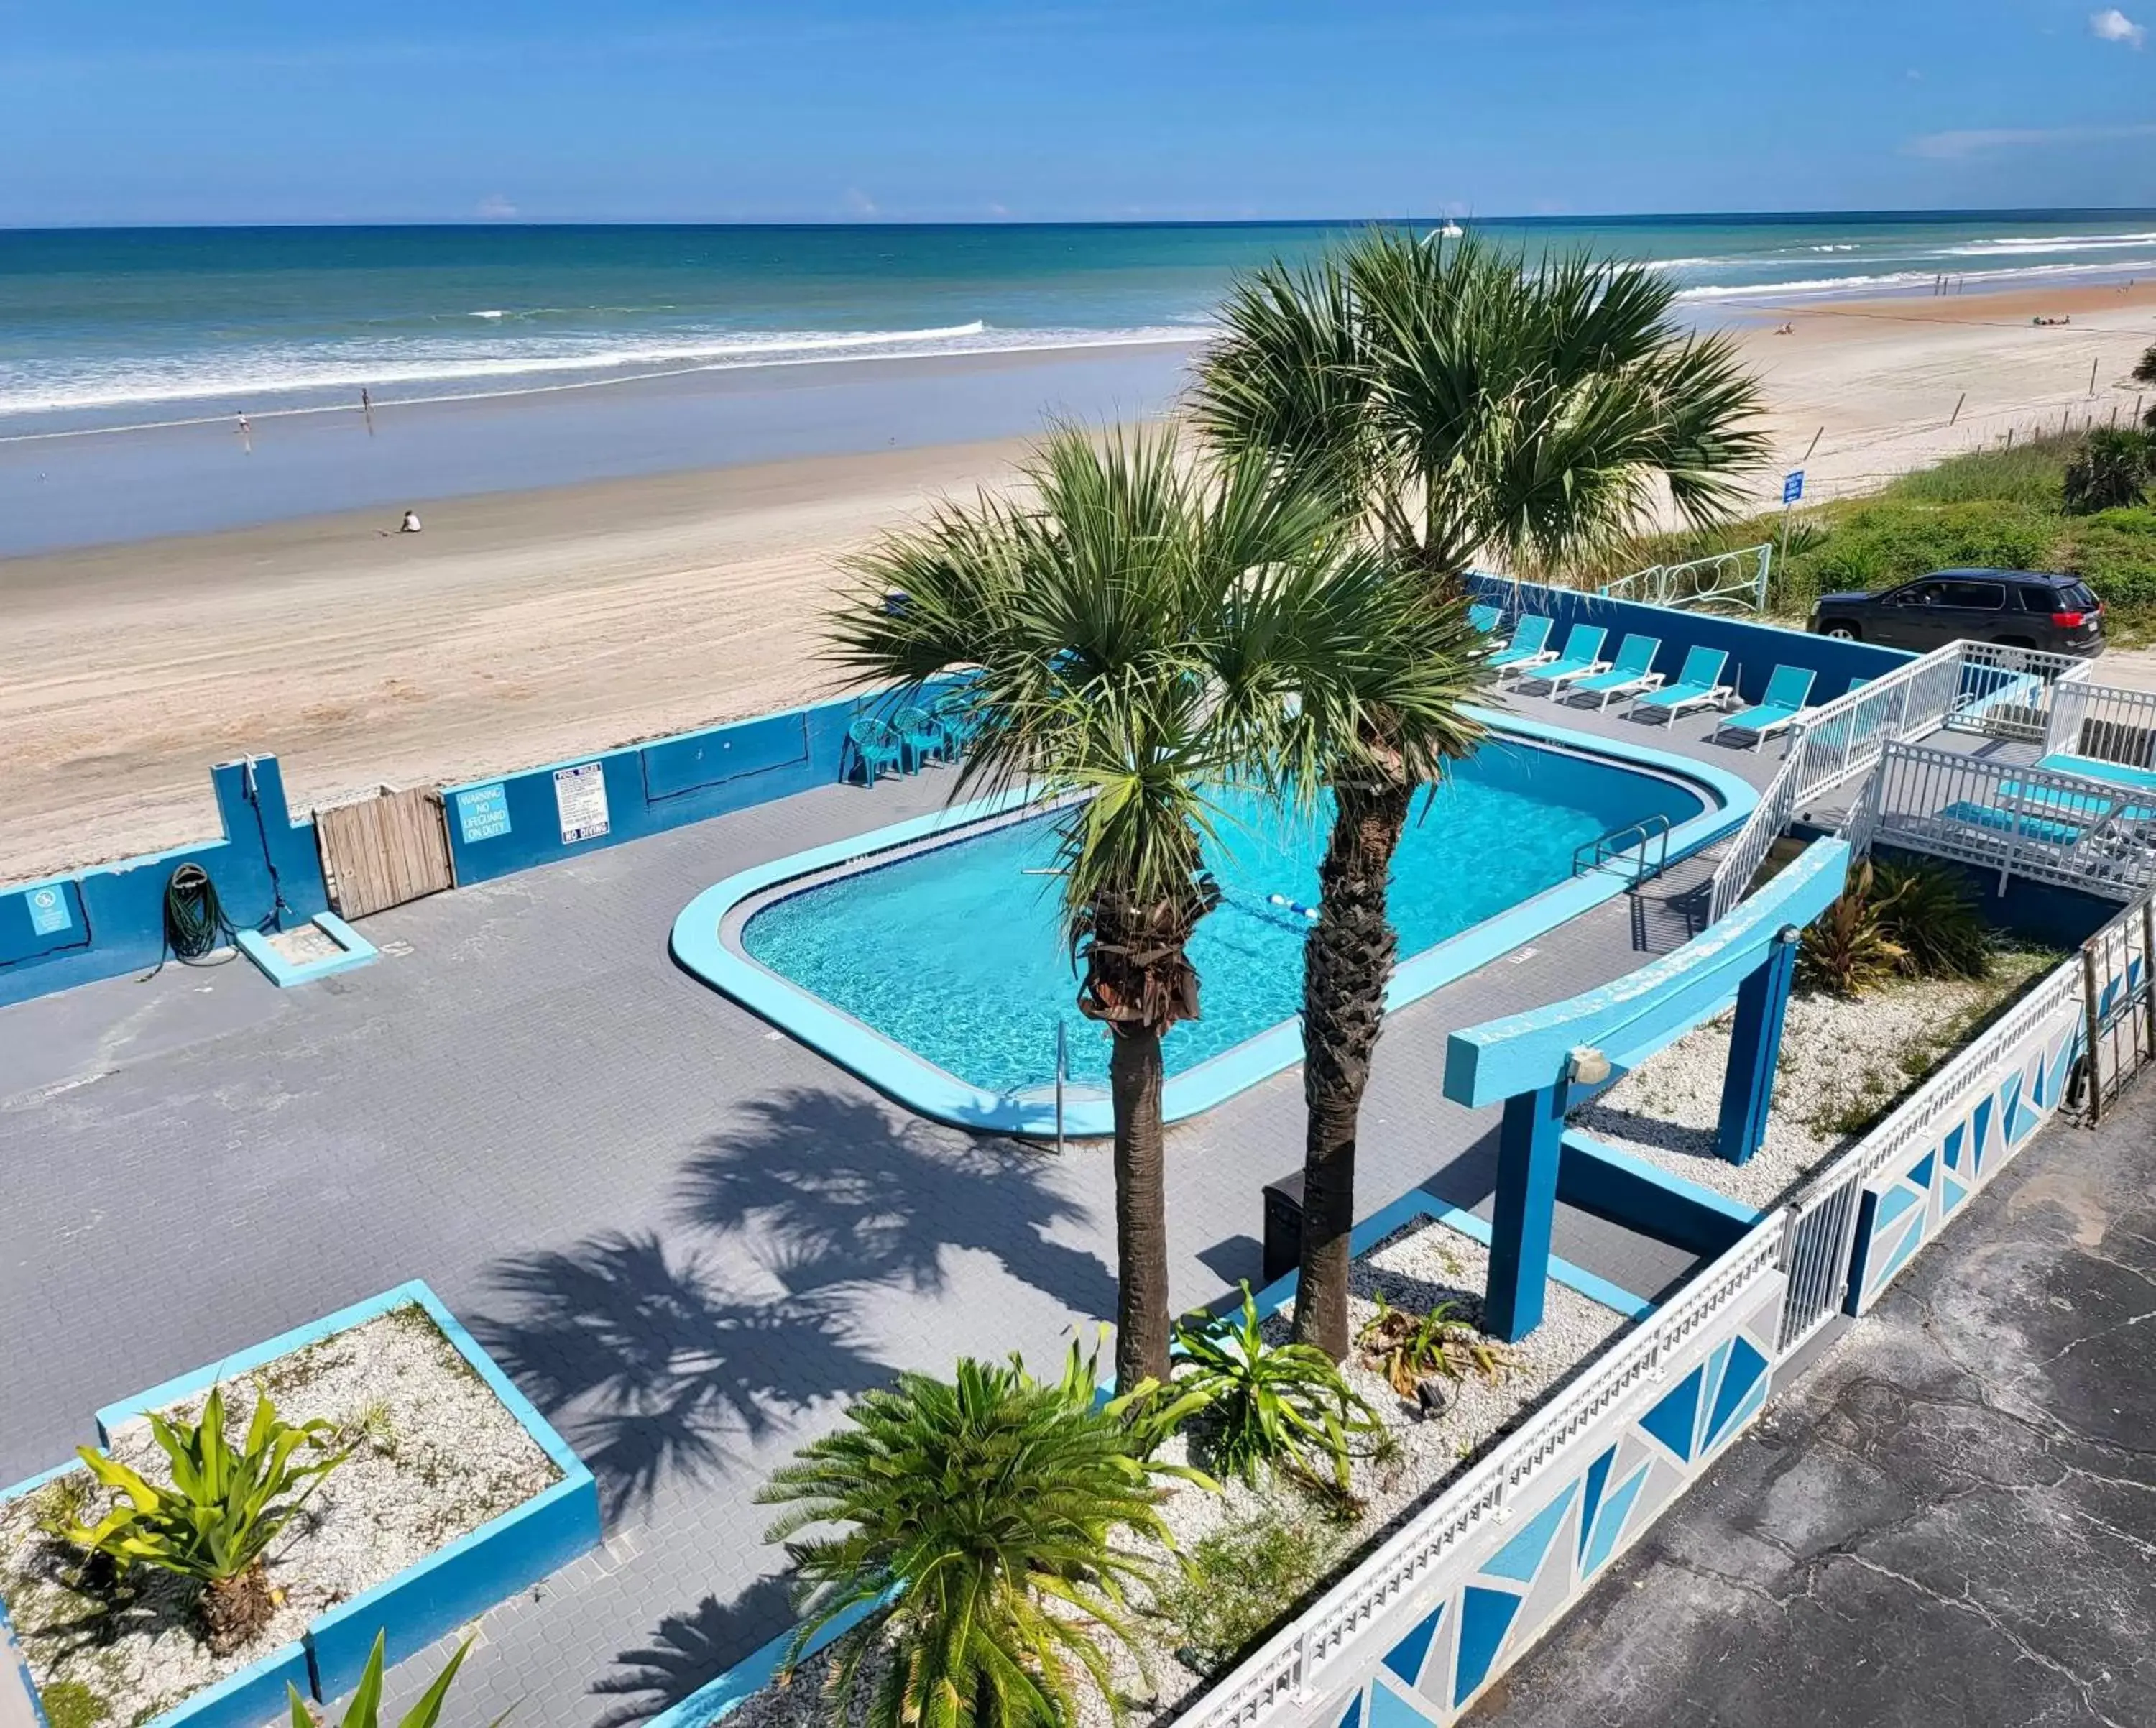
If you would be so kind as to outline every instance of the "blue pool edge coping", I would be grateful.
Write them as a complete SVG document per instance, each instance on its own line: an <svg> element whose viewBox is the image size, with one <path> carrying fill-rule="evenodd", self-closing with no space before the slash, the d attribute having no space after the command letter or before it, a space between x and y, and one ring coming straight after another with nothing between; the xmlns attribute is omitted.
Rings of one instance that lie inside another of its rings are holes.
<svg viewBox="0 0 2156 1728"><path fill-rule="evenodd" d="M312 1619L299 1638L154 1718L147 1728L246 1728L285 1712L286 1683L326 1703L356 1684L377 1630L385 1633L392 1663L418 1652L597 1545L602 1534L596 1481L588 1467L423 1280L412 1280L98 1410L94 1417L98 1443L109 1447L112 1434L156 1411L403 1306L418 1306L561 1473L557 1481L346 1602L333 1605ZM13 1500L80 1465L69 1459L0 1491L0 1501Z"/></svg>
<svg viewBox="0 0 2156 1728"><path fill-rule="evenodd" d="M1019 788L843 839L734 873L696 895L675 920L670 951L685 970L902 1104L932 1119L975 1131L1044 1139L1055 1133L1055 1106L1042 1088L1024 1097L993 1093L966 1083L751 958L722 933L726 918L743 903L783 883L958 831L1032 803L1029 789ZM1614 872L1593 871L1556 884L1399 964L1387 991L1386 1011L1396 1011L1624 892L1629 881ZM1740 826L1758 803L1758 789L1732 771L1629 740L1608 739L1508 712L1469 705L1464 712L1491 728L1566 751L1645 769L1703 790L1714 803L1670 833L1668 858L1674 864ZM1166 1080L1163 1116L1170 1123L1188 1119L1299 1063L1304 1056L1299 1019L1290 1018ZM1112 1106L1103 1091L1091 1087L1066 1094L1063 1131L1070 1138L1097 1138L1113 1133Z"/></svg>
<svg viewBox="0 0 2156 1728"><path fill-rule="evenodd" d="M711 1728L774 1679L799 1629L790 1627L685 1698L644 1722L641 1728ZM1446 1226L1487 1247L1491 1239L1488 1222L1418 1187L1395 1200L1354 1227L1350 1236L1350 1257L1362 1256L1405 1225L1424 1218ZM1571 1288L1636 1324L1651 1314L1657 1304L1552 1254L1546 1281ZM814 1658L887 1603L887 1600L851 1608L815 1633L803 1646L800 1660ZM1299 1273L1290 1272L1253 1294L1261 1318L1270 1318L1292 1301ZM1624 1335L1621 1331L1602 1346L1606 1350Z"/></svg>

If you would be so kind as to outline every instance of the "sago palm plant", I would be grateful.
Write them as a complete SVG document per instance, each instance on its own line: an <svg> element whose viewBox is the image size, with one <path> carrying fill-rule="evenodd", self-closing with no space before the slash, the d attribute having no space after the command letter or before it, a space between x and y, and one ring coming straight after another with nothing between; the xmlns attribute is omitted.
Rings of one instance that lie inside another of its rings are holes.
<svg viewBox="0 0 2156 1728"><path fill-rule="evenodd" d="M1383 628L1367 615L1388 590L1326 541L1327 512L1310 496L1281 486L1261 455L1213 468L1184 460L1168 438L1091 438L1066 429L1049 437L1029 469L1033 501L989 498L942 509L921 529L894 537L857 563L860 584L829 627L835 657L861 684L914 683L963 671L970 738L959 792L1024 785L1062 805L1057 818L1065 924L1079 973L1078 1007L1110 1032L1118 1263L1117 1371L1122 1389L1168 1378L1168 1311L1162 1103L1163 1036L1199 1011L1199 980L1187 950L1195 929L1219 897L1204 849L1221 825L1222 793L1254 781L1277 786L1292 742L1314 734L1297 712L1332 713L1342 702L1325 680L1328 645L1344 640L1359 653Z"/></svg>
<svg viewBox="0 0 2156 1728"><path fill-rule="evenodd" d="M1478 558L1545 573L1637 529L1665 501L1687 522L1707 522L1732 513L1742 500L1737 476L1764 458L1758 391L1726 338L1687 333L1672 318L1674 285L1652 271L1571 258L1534 266L1471 239L1449 246L1380 229L1302 270L1276 264L1236 285L1194 391L1194 414L1212 445L1240 458L1259 455L1327 501L1337 529L1356 536L1444 618L1460 610L1462 576ZM1347 1288L1356 1126L1397 943L1384 903L1392 862L1416 786L1431 761L1471 749L1477 729L1457 709L1477 683L1476 655L1459 623L1445 652L1451 701L1433 712L1373 702L1330 732L1317 754L1337 795L1319 918L1308 934L1304 1012L1308 1130L1296 1335L1343 1358L1349 1346Z"/></svg>
<svg viewBox="0 0 2156 1728"><path fill-rule="evenodd" d="M789 1666L816 1631L850 1609L879 1608L838 1645L831 1673L833 1720L849 1721L865 1662L881 1664L865 1712L870 1728L1063 1728L1078 1720L1081 1690L1091 1689L1121 1718L1102 1638L1129 1644L1124 1602L1129 1586L1158 1582L1158 1566L1115 1536L1125 1530L1173 1546L1158 1509L1161 1475L1196 1473L1142 1461L1120 1415L1096 1403L1090 1372L1042 1385L1019 1367L961 1360L951 1381L912 1373L857 1401L839 1432L809 1442L757 1496L790 1508L767 1538L783 1541L803 1581L804 1617L788 1653ZM835 1533L794 1540L808 1526L836 1526Z"/></svg>

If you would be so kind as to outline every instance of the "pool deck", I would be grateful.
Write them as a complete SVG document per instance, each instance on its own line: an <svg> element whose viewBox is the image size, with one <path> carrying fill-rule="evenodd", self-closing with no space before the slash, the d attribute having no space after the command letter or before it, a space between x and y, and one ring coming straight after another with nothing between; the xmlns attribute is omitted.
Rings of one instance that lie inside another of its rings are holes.
<svg viewBox="0 0 2156 1728"><path fill-rule="evenodd" d="M790 1617L753 1489L844 1397L905 1366L942 1371L959 1352L1055 1360L1075 1319L1113 1313L1111 1173L1104 1144L1075 1145L1061 1158L926 1124L678 969L666 934L684 904L722 875L937 807L952 782L934 773L863 790L835 787L376 915L363 928L383 955L372 967L280 992L244 962L99 983L0 1011L0 1304L7 1342L0 1483L64 1458L102 1402L415 1277L426 1278L593 1467L608 1501L608 1542L542 1592L492 1612L459 1691L458 1715L484 1720L514 1703L522 1728L604 1728L661 1710L773 1635ZM1607 981L1683 939L1697 865L1637 897L1622 896L1392 1016L1367 1102L1358 1184L1366 1216L1416 1185L1487 1215L1497 1115L1451 1105L1440 1087L1450 1030ZM1260 1186L1301 1164L1301 1078L1289 1071L1171 1132L1169 1212L1178 1304L1204 1304L1259 1270ZM1690 1271L1689 1256L1561 1208L1555 1251L1632 1292L1655 1296ZM1763 784L1779 756L1702 744L1710 718L1664 729L1524 699L1521 712L1713 762ZM421 1659L396 1677L400 1710L434 1666Z"/></svg>

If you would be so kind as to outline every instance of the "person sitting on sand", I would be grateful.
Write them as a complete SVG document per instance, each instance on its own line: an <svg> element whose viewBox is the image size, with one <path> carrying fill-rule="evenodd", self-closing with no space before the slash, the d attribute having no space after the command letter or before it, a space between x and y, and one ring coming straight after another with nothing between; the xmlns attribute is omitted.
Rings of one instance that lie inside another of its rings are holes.
<svg viewBox="0 0 2156 1728"><path fill-rule="evenodd" d="M422 532L422 524L415 510L408 507L403 515L398 532L401 533L417 533Z"/></svg>

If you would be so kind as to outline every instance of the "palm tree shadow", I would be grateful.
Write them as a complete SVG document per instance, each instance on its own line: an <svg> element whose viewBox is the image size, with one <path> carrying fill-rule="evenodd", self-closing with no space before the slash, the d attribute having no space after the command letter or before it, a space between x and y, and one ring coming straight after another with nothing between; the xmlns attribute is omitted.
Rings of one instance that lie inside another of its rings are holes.
<svg viewBox="0 0 2156 1728"><path fill-rule="evenodd" d="M1051 1241L1049 1232L1060 1225L1091 1223L1090 1210L1050 1185L1050 1157L1006 1141L985 1141L946 1133L920 1121L896 1119L875 1102L820 1091L796 1091L751 1103L746 1126L709 1137L684 1170L675 1202L682 1221L716 1231L750 1232L761 1260L792 1292L808 1300L838 1284L870 1283L932 1293L944 1288L946 1250L972 1250L991 1254L1010 1276L1040 1290L1079 1316L1113 1314L1116 1284L1107 1265L1093 1252Z"/></svg>
<svg viewBox="0 0 2156 1728"><path fill-rule="evenodd" d="M745 1298L729 1289L699 1251L670 1252L654 1233L602 1232L562 1250L540 1251L497 1263L489 1278L510 1308L473 1319L473 1334L557 1427L597 1477L609 1519L649 1504L662 1480L705 1481L738 1460L728 1443L754 1440L802 1408L828 1397L860 1393L887 1380L889 1370L858 1344L847 1304L829 1292Z"/></svg>
<svg viewBox="0 0 2156 1728"><path fill-rule="evenodd" d="M647 1648L621 1652L616 1659L620 1670L593 1683L592 1695L624 1700L604 1710L594 1728L623 1728L678 1705L784 1630L794 1619L788 1588L783 1577L765 1576L728 1605L708 1596L690 1613L667 1615L656 1628Z"/></svg>

